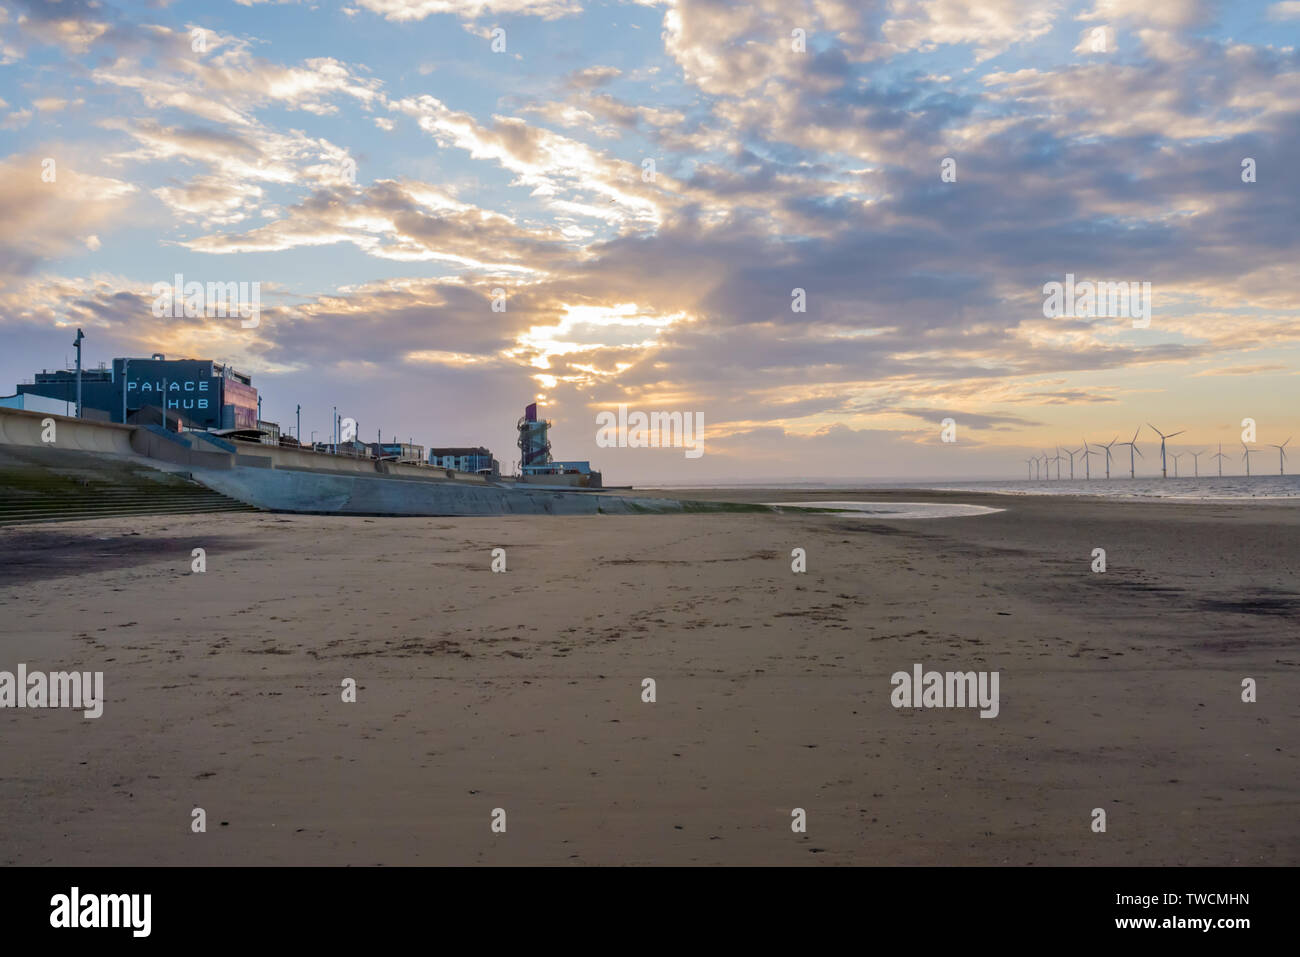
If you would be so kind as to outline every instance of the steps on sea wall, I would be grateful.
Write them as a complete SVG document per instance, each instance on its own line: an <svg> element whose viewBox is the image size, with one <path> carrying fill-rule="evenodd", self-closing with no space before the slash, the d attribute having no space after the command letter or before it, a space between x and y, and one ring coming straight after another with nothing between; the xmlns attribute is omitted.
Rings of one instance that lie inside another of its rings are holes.
<svg viewBox="0 0 1300 957"><path fill-rule="evenodd" d="M167 472L116 456L62 449L0 446L0 525L140 515L256 511L250 506L195 482L187 475Z"/></svg>

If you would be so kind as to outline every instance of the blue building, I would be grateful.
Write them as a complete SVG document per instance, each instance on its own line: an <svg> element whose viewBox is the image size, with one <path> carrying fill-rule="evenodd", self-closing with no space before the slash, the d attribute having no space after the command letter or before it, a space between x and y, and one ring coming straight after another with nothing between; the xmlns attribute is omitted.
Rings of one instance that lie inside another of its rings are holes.
<svg viewBox="0 0 1300 957"><path fill-rule="evenodd" d="M381 443L368 443L371 457L404 463L416 464L424 462L424 446L416 444L395 442L385 442Z"/></svg>
<svg viewBox="0 0 1300 957"><path fill-rule="evenodd" d="M115 358L110 369L82 369L82 409L89 418L105 418L114 422L131 422L134 414L143 409L164 409L192 429L256 429L258 425L257 394L248 375L238 372L228 365L211 360L181 359L169 360L161 353L148 358ZM18 385L18 393L75 402L77 390L76 372L72 370L36 372L34 383Z"/></svg>
<svg viewBox="0 0 1300 957"><path fill-rule="evenodd" d="M462 447L430 448L428 462L432 466L473 473L499 474L499 465L488 449L481 447L474 448Z"/></svg>

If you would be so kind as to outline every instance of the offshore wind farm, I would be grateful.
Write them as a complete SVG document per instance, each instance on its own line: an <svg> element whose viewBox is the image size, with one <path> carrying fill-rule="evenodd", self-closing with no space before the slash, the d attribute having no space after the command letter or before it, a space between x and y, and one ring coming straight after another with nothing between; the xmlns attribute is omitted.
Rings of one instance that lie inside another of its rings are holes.
<svg viewBox="0 0 1300 957"><path fill-rule="evenodd" d="M1139 462L1146 463L1139 441L1144 427L1136 428L1131 438L1120 443L1117 435L1108 442L1091 442L1084 436L1080 449L1057 448L1055 456L1045 451L1024 460L1028 467L1027 479L1009 482L991 481L905 483L933 489L1001 492L1008 494L1043 494L1195 500L1278 499L1300 497L1300 476L1287 473L1287 449L1293 435L1278 443L1263 443L1263 449L1240 438L1240 457L1224 454L1222 441L1210 446L1175 448L1168 441L1187 432L1186 428L1166 433L1147 423L1151 442L1159 441L1159 454L1153 465L1139 473ZM1277 473L1251 468L1251 456L1265 453L1269 447L1278 451ZM1111 474L1112 449L1128 448L1128 474ZM1091 456L1103 456L1105 473L1092 476ZM1062 478L1060 468L1062 450L1069 455L1069 478ZM1074 455L1082 455L1083 477L1075 477ZM1200 474L1200 456L1207 455L1207 475ZM1209 474L1209 462L1216 463L1214 474ZM1182 460L1189 460L1191 475ZM1231 474L1234 463L1239 474ZM1224 474L1225 461L1230 471Z"/></svg>

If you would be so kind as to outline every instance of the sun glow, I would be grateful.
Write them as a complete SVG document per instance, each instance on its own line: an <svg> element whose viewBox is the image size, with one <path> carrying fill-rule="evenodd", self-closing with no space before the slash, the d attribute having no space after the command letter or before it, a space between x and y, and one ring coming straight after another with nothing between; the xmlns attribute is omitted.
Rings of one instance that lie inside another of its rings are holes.
<svg viewBox="0 0 1300 957"><path fill-rule="evenodd" d="M583 305L565 305L563 317L555 324L533 326L516 338L517 347L509 351L512 357L527 357L535 368L550 369L550 358L607 349L650 348L657 345L663 331L688 318L685 313L658 315L645 313L634 303L622 303L609 306Z"/></svg>

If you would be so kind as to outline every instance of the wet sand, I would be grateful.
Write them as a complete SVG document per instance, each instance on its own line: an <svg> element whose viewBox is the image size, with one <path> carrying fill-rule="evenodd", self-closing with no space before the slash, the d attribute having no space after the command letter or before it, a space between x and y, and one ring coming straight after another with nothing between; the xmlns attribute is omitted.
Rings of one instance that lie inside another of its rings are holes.
<svg viewBox="0 0 1300 957"><path fill-rule="evenodd" d="M120 519L0 529L0 668L104 670L106 703L97 721L70 710L0 710L0 862L23 864L1295 864L1300 861L1300 506L1167 504L939 493L696 492L732 501L876 500L962 502L1006 509L994 515L924 520L810 514L373 519L254 514ZM894 709L889 676L918 662L927 669L1000 672L1000 714L991 720L970 709ZM190 573L191 548L206 548L207 572ZM190 832L192 808L206 809L207 833ZM1258 702L1241 702L1242 678L1258 681ZM791 832L791 809L806 809L807 833ZM491 572L492 548L506 548L507 572ZM792 573L790 552L806 549L807 573ZM357 680L357 703L341 701L342 679ZM1107 572L1090 571L1095 547L1107 549ZM491 831L493 808L506 810L506 833ZM1107 810L1106 833L1090 830L1096 807ZM656 680L656 702L641 701L645 677Z"/></svg>

